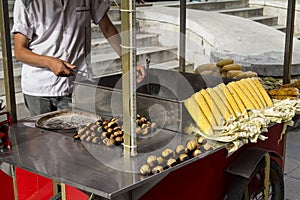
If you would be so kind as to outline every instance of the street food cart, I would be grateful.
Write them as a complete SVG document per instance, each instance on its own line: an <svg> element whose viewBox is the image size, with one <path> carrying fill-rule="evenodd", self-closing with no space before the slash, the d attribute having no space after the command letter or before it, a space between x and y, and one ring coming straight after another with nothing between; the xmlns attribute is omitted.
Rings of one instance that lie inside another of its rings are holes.
<svg viewBox="0 0 300 200"><path fill-rule="evenodd" d="M119 199L186 199L190 198L209 199L240 199L244 196L251 197L279 199L283 199L283 176L285 144L285 124L272 124L264 135L269 138L264 141L246 144L233 153L228 154L226 144L207 150L200 154L175 165L164 168L161 172L142 175L139 171L141 165L149 155L160 152L165 148L173 148L190 140L194 136L184 133L184 127L192 120L188 113L183 105L183 100L202 88L208 87L206 79L214 83L233 81L220 79L213 81L216 77L191 74L182 72L175 74L171 71L154 71L150 73L157 78L154 84L145 84L137 94L137 111L161 124L156 133L145 137L137 137L137 155L128 157L124 156L124 150L122 146L107 147L103 145L98 145L74 139L74 129L67 130L49 129L36 124L38 120L47 118L49 114L29 118L16 122L9 130L9 136L10 148L3 148L0 153L0 162L10 164L6 174L1 175L1 195L6 199L55 199L60 192L63 199L86 199L90 198ZM78 112L92 113L103 118L113 117L120 112L120 104L112 104L111 97L120 98L121 87L117 85L121 74L96 79L96 85L89 80L77 82L77 89L82 92L75 93L75 105L72 110L67 112ZM163 114L171 121L151 118L150 113L157 117L156 112L149 112L150 107L156 110L163 108ZM167 80L174 80L173 90L165 86ZM189 84L183 84L178 80L182 80ZM61 113L49 113L53 116ZM4 133L8 133L7 125ZM14 191L14 197L10 196ZM7 185L8 189L2 187ZM105 101L108 96L109 101Z"/></svg>
<svg viewBox="0 0 300 200"><path fill-rule="evenodd" d="M166 118L151 117L151 121L165 120L164 124L155 132L147 136L137 136L138 154L134 157L124 158L124 151L122 146L109 147L103 144L94 144L90 142L74 140L73 135L77 131L73 129L59 130L50 129L37 123L44 119L49 119L48 114L25 119L14 124L10 129L11 149L3 150L0 154L1 160L11 164L15 167L13 171L19 199L27 199L31 198L44 199L51 198L57 193L56 184L63 185L61 191L66 199L86 199L92 194L109 199L174 199L193 198L197 196L201 199L223 199L232 194L240 195L237 186L241 185L245 187L249 184L249 195L263 196L265 179L264 170L270 170L270 196L283 195L283 177L282 173L283 165L285 135L283 133L284 124L275 124L271 126L266 134L267 140L245 145L236 152L229 154L224 144L215 148L209 149L198 155L183 162L177 162L175 166L165 168L162 172L146 175L142 175L139 170L141 166L150 155L158 155L166 148L174 148L180 144L184 144L195 136L184 133L183 128L192 120L182 103L183 100L199 89L207 87L207 79L210 83L228 82L232 80L186 73L179 73L174 71L152 70L150 73L157 78L156 81L161 83L171 77L175 77L178 81L183 77L193 90L188 90L183 81L175 82L172 92L163 87L166 83L160 85L154 84L144 85L137 94L137 111L142 115L149 117L149 107L164 109ZM117 74L112 76L101 78L95 83L88 80L75 83L75 105L71 112L80 112L97 113L103 118L109 118L113 114L118 113L117 108L111 103L112 95L116 103L121 95L118 84L121 74ZM63 112L60 111L49 115L56 116ZM152 88L151 94L148 94L147 88ZM89 102L94 100L93 107ZM265 163L271 163L268 168Z"/></svg>

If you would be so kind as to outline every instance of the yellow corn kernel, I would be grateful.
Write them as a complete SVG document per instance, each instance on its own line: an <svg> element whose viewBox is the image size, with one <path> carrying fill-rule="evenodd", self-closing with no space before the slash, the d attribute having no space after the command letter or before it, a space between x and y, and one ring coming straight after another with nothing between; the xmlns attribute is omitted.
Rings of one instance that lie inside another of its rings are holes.
<svg viewBox="0 0 300 200"><path fill-rule="evenodd" d="M212 127L213 128L217 126L217 124L216 119L215 119L213 114L209 107L209 106L200 92L198 92L194 94L194 98L198 104L201 109L208 120Z"/></svg>
<svg viewBox="0 0 300 200"><path fill-rule="evenodd" d="M248 88L244 83L244 81L242 81L243 79L241 80L236 82L240 88L243 92L248 98L250 102L251 102L255 109L260 109L260 107L258 103L254 97L253 94L254 93L250 90Z"/></svg>
<svg viewBox="0 0 300 200"><path fill-rule="evenodd" d="M198 104L195 100L193 94L193 96L189 98L184 101L184 104L187 110L193 119L196 123L199 129L204 133L210 135L213 133L212 128L208 120L201 109L200 108Z"/></svg>
<svg viewBox="0 0 300 200"><path fill-rule="evenodd" d="M272 100L266 91L263 87L258 78L251 78L254 82L259 91L263 97L267 105L267 106L271 107L269 106L273 106L273 104Z"/></svg>
<svg viewBox="0 0 300 200"><path fill-rule="evenodd" d="M259 99L262 105L262 108L266 107L267 105L262 95L259 91L253 80L250 78L248 78L244 80L248 81L247 82L251 87L255 93L256 95Z"/></svg>
<svg viewBox="0 0 300 200"><path fill-rule="evenodd" d="M263 104L257 94L255 90L251 85L252 84L249 84L247 80L248 80L248 78L246 79L242 79L240 80L243 84L248 90L249 92L255 100L255 101L258 106L258 110L259 109L264 107Z"/></svg>
<svg viewBox="0 0 300 200"><path fill-rule="evenodd" d="M223 83L222 83L217 86L225 95L226 99L226 100L231 106L235 114L235 116L237 116L242 113L243 109L242 111L240 107L232 95L227 86Z"/></svg>
<svg viewBox="0 0 300 200"><path fill-rule="evenodd" d="M229 91L231 96L235 101L239 108L241 114L242 113L246 110L246 108L239 96L235 90L232 86L228 84L227 86L226 84L226 87Z"/></svg>
<svg viewBox="0 0 300 200"><path fill-rule="evenodd" d="M231 82L226 86L229 86L233 88L236 93L240 98L244 105L246 109L255 109L254 105L251 102L245 93L239 86L237 83L238 82Z"/></svg>
<svg viewBox="0 0 300 200"><path fill-rule="evenodd" d="M236 117L236 114L229 102L226 98L226 97L224 93L220 88L220 86L216 86L218 87L214 87L213 89L217 95L221 100L222 103L225 104L226 107L229 112L230 116ZM238 108L237 104L236 107Z"/></svg>
<svg viewBox="0 0 300 200"><path fill-rule="evenodd" d="M209 95L216 106L223 119L228 120L231 116L230 112L227 108L226 106L218 95L215 91L215 90L211 88L207 88L206 90Z"/></svg>

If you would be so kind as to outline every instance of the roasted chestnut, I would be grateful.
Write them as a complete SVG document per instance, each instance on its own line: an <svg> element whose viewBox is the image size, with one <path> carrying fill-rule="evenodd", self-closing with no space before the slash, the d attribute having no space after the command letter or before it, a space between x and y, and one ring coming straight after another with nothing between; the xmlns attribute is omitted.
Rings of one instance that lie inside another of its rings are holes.
<svg viewBox="0 0 300 200"><path fill-rule="evenodd" d="M148 175L152 172L151 171L149 166L145 164L146 165L141 166L140 170L140 174L143 175Z"/></svg>
<svg viewBox="0 0 300 200"><path fill-rule="evenodd" d="M163 171L163 167L161 166L157 166L152 169L152 173L155 174L159 173Z"/></svg>

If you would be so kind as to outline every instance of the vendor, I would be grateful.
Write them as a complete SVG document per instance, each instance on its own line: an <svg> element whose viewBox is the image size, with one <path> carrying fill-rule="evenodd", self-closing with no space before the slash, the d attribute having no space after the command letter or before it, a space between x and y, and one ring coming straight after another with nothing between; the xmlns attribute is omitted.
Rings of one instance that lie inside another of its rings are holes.
<svg viewBox="0 0 300 200"><path fill-rule="evenodd" d="M104 36L109 42L118 55L121 56L121 39L117 30L107 15L110 6L108 1L100 0L16 0L14 10L14 23L12 31L14 35L14 51L16 59L23 62L22 73L22 89L24 96L25 103L31 114L33 116L69 107L72 100L71 96L73 89L73 83L77 70L84 71L91 73L90 55L91 49L91 21L98 25ZM144 68L138 65L137 69L140 76L136 82L140 82L144 76Z"/></svg>

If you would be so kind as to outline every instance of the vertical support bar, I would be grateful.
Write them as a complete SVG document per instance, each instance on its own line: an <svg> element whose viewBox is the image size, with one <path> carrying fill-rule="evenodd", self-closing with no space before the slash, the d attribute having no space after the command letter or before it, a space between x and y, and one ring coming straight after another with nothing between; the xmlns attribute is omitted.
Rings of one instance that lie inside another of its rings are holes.
<svg viewBox="0 0 300 200"><path fill-rule="evenodd" d="M66 185L64 183L60 183L61 187L61 199L63 200L67 200L66 193Z"/></svg>
<svg viewBox="0 0 300 200"><path fill-rule="evenodd" d="M123 112L124 144L124 152L125 156L135 156L137 153L135 120L136 122L136 50L135 39L136 35L135 30L135 22L136 24L135 15L135 0L121 0L121 21L122 43L122 80L123 108Z"/></svg>
<svg viewBox="0 0 300 200"><path fill-rule="evenodd" d="M294 26L295 12L295 8L296 0L288 0L287 16L287 20L286 27L287 27L286 32L285 45L284 60L283 79L283 84L285 84L290 83L291 79L291 72L292 54L293 42Z"/></svg>
<svg viewBox="0 0 300 200"><path fill-rule="evenodd" d="M265 161L266 165L264 171L265 178L264 181L264 200L268 200L269 198L269 192L270 176L270 155L271 154L267 153L265 155Z"/></svg>
<svg viewBox="0 0 300 200"><path fill-rule="evenodd" d="M6 0L1 0L0 3L0 23L1 35L2 55L2 59L4 74L5 89L7 110L11 115L14 123L17 121L16 106L15 95L14 84L13 71L12 56L11 45L9 17L8 6L8 1Z"/></svg>
<svg viewBox="0 0 300 200"><path fill-rule="evenodd" d="M186 41L186 0L180 0L180 38L179 36L180 40L179 61L179 71L181 72L185 72L185 59Z"/></svg>
<svg viewBox="0 0 300 200"><path fill-rule="evenodd" d="M16 171L15 166L11 165L10 168L11 166L11 173L13 181L14 195L14 199L17 200L18 200L18 190L16 177L16 173L15 173Z"/></svg>

